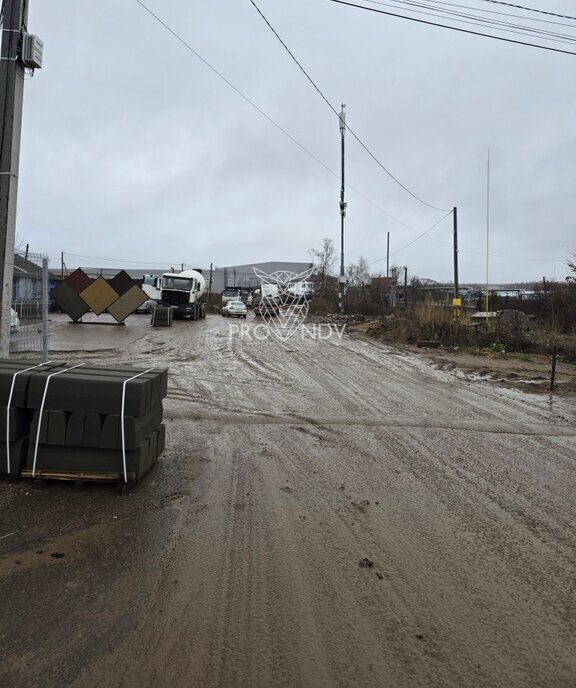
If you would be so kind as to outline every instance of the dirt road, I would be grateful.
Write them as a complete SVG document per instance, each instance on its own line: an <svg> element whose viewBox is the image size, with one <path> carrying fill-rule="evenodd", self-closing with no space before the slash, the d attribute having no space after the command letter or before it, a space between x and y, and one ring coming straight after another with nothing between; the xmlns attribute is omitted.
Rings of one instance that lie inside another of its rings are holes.
<svg viewBox="0 0 576 688"><path fill-rule="evenodd" d="M228 337L230 321L214 316L195 323L178 322L170 329L149 329L142 315L117 351L113 343L117 328L99 328L99 350L72 338L63 318L53 329L56 348L85 350L60 356L170 366L171 377L166 409L168 444L164 457L140 485L123 498L104 486L0 484L1 686L264 688L277 687L572 687L576 685L576 445L575 400L495 388L435 369L414 355L355 338L261 340Z"/></svg>

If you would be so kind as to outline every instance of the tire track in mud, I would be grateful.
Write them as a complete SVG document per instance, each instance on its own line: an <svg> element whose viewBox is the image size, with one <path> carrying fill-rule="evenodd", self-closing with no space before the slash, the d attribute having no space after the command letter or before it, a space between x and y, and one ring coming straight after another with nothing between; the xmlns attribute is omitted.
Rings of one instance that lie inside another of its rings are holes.
<svg viewBox="0 0 576 688"><path fill-rule="evenodd" d="M576 429L572 422L553 422L545 399L461 381L412 356L345 337L340 344L292 340L288 343L231 340L220 317L153 333L121 354L154 365L173 356L166 412L174 435L162 468L185 479L169 531L157 534L159 553L147 560L147 576L123 584L142 585L143 607L137 622L114 646L91 661L73 657L77 688L106 685L112 688L241 688L358 688L471 688L502 685L512 688L573 686L576 668L572 644L576 627L573 602L576 549L574 508Z"/></svg>
<svg viewBox="0 0 576 688"><path fill-rule="evenodd" d="M303 543L319 560L310 573L316 580L316 588L324 591L325 604L317 607L316 616L326 622L325 634L332 639L332 662L338 669L336 685L356 685L356 679L349 672L358 666L371 666L375 669L374 676L364 676L367 685L381 685L382 676L387 675L394 685L401 685L404 663L416 662L427 677L427 685L432 685L436 663L441 654L434 646L435 641L430 620L421 610L420 600L414 597L414 587L400 562L408 560L408 568L417 568L417 557L410 556L408 541L400 557L390 541L395 529L389 532L389 527L380 522L377 528L371 527L370 507L364 511L357 510L333 480L329 492L324 484L315 489L315 480L302 483L303 467L296 457L300 454L296 446L287 445L285 435L281 446L279 441L271 443L285 468L289 466L290 484L295 486L286 498L297 502L299 513L305 513L306 532L301 533ZM374 559L374 570L370 567L365 572L358 568L358 562L366 555ZM459 672L455 666L450 672L451 680L442 685L460 685L458 678ZM415 639L421 630L426 630L426 644L420 647ZM315 463L315 475L321 472ZM319 527L309 530L316 521ZM326 476L330 483L330 472Z"/></svg>
<svg viewBox="0 0 576 688"><path fill-rule="evenodd" d="M442 419L431 417L424 417L408 419L400 417L383 417L379 418L366 416L332 417L309 417L298 414L285 415L270 413L266 414L257 411L245 412L237 408L217 407L214 403L214 407L220 408L221 413L207 413L200 410L196 412L182 411L174 411L171 415L176 418L189 417L200 420L228 423L232 425L253 425L258 424L293 425L297 423L304 425L321 426L327 429L338 427L351 427L355 426L367 428L372 427L440 429L445 430L460 430L475 433L502 435L534 436L558 438L576 438L576 430L565 425L508 423L502 421ZM174 397L185 401L190 397Z"/></svg>
<svg viewBox="0 0 576 688"><path fill-rule="evenodd" d="M389 410L389 399L378 399L378 386L373 380L359 374L362 365L335 367L329 356L321 362L308 350L288 353L281 349L274 365L270 363L270 347L265 364L259 360L262 350L248 352L240 350L235 353L237 362L260 375L268 374L277 382L280 368L288 380L301 380L314 372L300 391L315 387L320 383L331 408L345 409L350 415L346 417L307 417L300 412L286 417L269 414L245 414L229 416L215 415L212 420L230 423L275 425L284 424L290 426L283 433L281 441L285 445L291 442L299 425L293 426L294 421L333 430L341 439L340 450L344 447L355 457L366 455L375 463L375 456L366 450L366 434L383 433L389 445L396 426L409 430L409 440L392 442L398 455L413 456L416 450L423 457L419 460L413 459L400 469L403 473L402 485L407 488L405 477L407 469L419 485L418 491L425 500L433 504L435 511L442 503L445 513L457 518L457 525L452 524L453 532L458 534L462 543L477 543L478 535L484 539L484 554L502 566L502 544L497 546L499 532L495 524L520 512L519 507L503 508L508 517L500 513L494 514L494 509L503 510L493 492L493 487L480 489L477 481L470 480L466 474L443 462L440 456L430 452L427 441L413 434L419 429L471 430L478 433L490 432L494 433L534 435L540 433L550 435L563 434L568 437L574 437L574 429L566 426L554 426L543 423L521 424L515 417L512 423L495 419L500 407L510 412L511 401L522 410L522 419L542 418L546 410L537 406L530 408L516 399L496 400L496 409L493 390L464 389L458 381L449 380L456 398L447 403L445 392L432 392L426 387L424 395L421 380L416 388L414 379L422 368L431 385L441 383L451 376L431 371L418 361L404 359L401 372L396 361L391 370L395 385L400 387L402 396L409 404L428 405L432 398L455 410L472 410L476 416L474 420L425 418L407 420L400 418L374 418L357 412L374 412L374 398L384 403L383 411ZM335 510L330 506L330 497L319 491L312 500L308 500L302 508L309 516L315 513L313 503L322 505L317 517L331 521L334 538L340 543L338 552L325 555L344 569L348 565L351 549L358 548L378 552L378 526L373 530L368 518L360 513L349 503ZM396 555L387 561L386 579L396 581L395 587L389 584L387 594L394 599L395 614L401 616L405 625L415 626L416 611L423 598L418 599L413 609L408 609L405 596L406 588L413 592L421 583L409 577L401 566L395 563L409 559L405 549L398 550L398 541L392 548ZM495 595L489 584L484 585L475 580L470 583L471 571L461 564L457 569L459 586L465 589L472 601L463 599L463 617L474 612L474 604L489 610L489 597ZM378 648L384 640L373 627L349 634L355 637L375 637L379 639L374 648L364 640L365 646L373 648L367 655L373 657L378 656ZM521 520L515 523L516 534L510 538L512 543L534 534L528 525ZM362 351L357 354L359 360L365 360L373 369L375 357ZM514 595L509 594L501 599L502 606L514 607ZM232 394L241 406L245 391L234 390ZM506 561L512 561L523 549L516 547L516 554L504 552ZM404 510L413 520L415 504L410 503ZM379 369L387 370L381 361L382 355L379 351L375 362ZM426 561L411 561L419 571L426 567ZM396 523L394 539L401 540L402 528ZM521 565L512 568L522 585ZM485 516L478 511L485 504L493 504ZM549 538L557 536L557 531L549 527L546 533ZM428 540L434 541L439 535L426 530ZM263 401L271 401L265 396L252 393L252 404L257 396ZM510 636L515 627L513 623L504 626ZM540 608L540 618L554 610ZM558 587L548 591L553 599L558 593ZM478 525L470 532L468 523L475 521ZM364 656L360 648L355 648L356 657ZM450 618L443 618L443 625L450 627ZM459 674L457 667L451 667L453 677ZM344 355L353 357L356 352L348 350ZM500 446L496 452L506 452L506 446ZM327 613L324 608L318 615L321 619ZM466 655L466 642L459 650ZM490 422L478 420L478 416L490 419ZM527 593L525 575L522 588ZM331 594L335 599L339 594L334 590ZM330 629L330 637L335 637L334 629ZM445 594L455 595L453 588ZM530 557L524 557L524 567ZM412 480L410 490L416 489ZM395 476L389 475L387 484ZM498 664L498 656L491 659ZM393 404L398 407L399 403L396 399ZM376 480L371 473L369 480ZM349 443L353 436L357 441ZM557 550L556 555L565 558ZM459 628L459 634L467 635ZM548 440L541 439L544 446ZM202 419L209 420L205 413ZM299 561L306 561L301 555ZM396 647L396 653L403 655ZM294 494L287 499L295 499ZM386 483L381 483L382 490Z"/></svg>
<svg viewBox="0 0 576 688"><path fill-rule="evenodd" d="M558 617L558 608L548 606L551 598L562 597L562 586L570 583L570 561L565 561L564 576L553 568L548 572L556 576L556 582L545 591L534 587L532 581L526 586L526 576L521 576L522 564L508 566L522 551L522 547L514 554L504 556L502 551L491 552L489 547L483 556L491 556L490 566L482 565L475 552L478 544L474 530L470 531L470 525L481 516L482 503L472 503L454 513L455 500L466 501L466 496L461 497L456 489L451 500L445 500L440 489L434 500L430 500L429 470L426 485L422 492L427 498L423 505L434 506L433 512L438 513L438 497L445 506L443 520L459 543L466 546L455 560L446 555L451 548L446 546L444 534L427 528L426 515L421 513L415 529L406 528L422 505L415 502L409 503L397 514L397 507L388 510L385 519L371 524L372 512L380 512L387 499L380 496L380 505L367 507L365 517L356 511L336 513L343 528L333 527L329 541L349 541L352 547L363 547L381 571L385 571L386 581L396 581L396 594L401 603L394 606L394 614L398 617L400 609L403 626L418 628L414 620L422 615L416 612L430 606L431 600L426 590L430 583L420 578L421 572L426 571L436 593L444 588L444 598L459 601L459 617L464 620L478 616L478 607L483 608L483 624L490 624L495 596L511 618L500 620L500 627L490 648L484 643L484 653L492 654L492 662L499 663L504 635L513 636L522 625L536 619L545 627L551 620L550 613ZM462 657L470 654L469 650L479 639L465 627L458 626L444 608L438 608L434 613L444 627L452 627L459 637L466 640L459 649ZM311 504L321 502L323 507L329 507L330 502L319 493L312 499L308 498L302 508L308 515L307 520L316 513L326 521L326 511L312 508ZM519 591L509 590L504 594L500 593L500 585L515 568ZM553 631L545 638L539 638L535 650L539 643L548 642L548 651L553 655L558 655ZM564 662L558 658L567 673L574 669L574 663L566 664L569 641L564 643ZM378 473L369 472L370 492L377 494ZM448 483L454 477L438 467L439 483ZM443 561L430 549L430 542L447 551ZM514 533L509 537L511 544L525 539L525 534ZM363 450L354 452L355 456L368 456L373 466L375 457ZM382 485L380 494L385 496L390 487L389 476ZM303 469L296 461L293 478L298 486L297 476ZM491 536L505 543L502 533L495 531ZM413 598L419 589L421 594L410 604L406 599L406 594ZM407 498L398 492L394 496L402 502ZM469 670L473 670L475 658L471 657ZM544 591L546 599L541 603L540 596ZM294 491L296 499L300 493L297 486ZM398 544L404 541L406 545L398 550ZM368 479L368 473L361 474L361 478ZM458 675L457 667L453 667L454 676ZM283 450L289 456L296 452ZM382 536L387 543L382 549ZM493 571L502 573L501 580ZM540 581L547 580L548 576L541 576ZM378 635L372 628L370 636ZM333 484L332 495L338 489ZM361 470L356 462L354 470ZM529 557L523 556L524 562L529 561ZM508 659L513 661L514 651ZM507 670L501 666L504 675Z"/></svg>
<svg viewBox="0 0 576 688"><path fill-rule="evenodd" d="M527 404L526 395L521 395L511 390L496 390L480 383L464 383L452 374L437 370L414 355L402 353L391 357L388 348L382 349L376 345L372 347L365 342L344 337L341 345L331 345L341 356L345 352L349 360L364 361L374 370L374 365L382 375L376 379L372 376L366 380L366 370L356 363L357 376L349 364L338 367L322 365L316 358L307 353L300 357L305 360L304 368L314 367L322 373L322 384L329 386L331 395L342 396L342 390L352 390L363 402L368 398L371 404L380 404L378 410L389 413L391 405L396 411L402 410L410 414L418 413L420 408L434 406L448 416L461 416L463 411L470 411L478 418L493 418L498 411L494 405L502 404L500 411L503 415L510 416L512 409L523 414L518 420L525 418L529 421L540 417L547 411L536 398ZM394 390L395 397L384 397L381 393L382 386ZM426 384L426 394L422 395L422 384ZM501 401L493 397L501 397ZM327 377L331 384L327 384Z"/></svg>

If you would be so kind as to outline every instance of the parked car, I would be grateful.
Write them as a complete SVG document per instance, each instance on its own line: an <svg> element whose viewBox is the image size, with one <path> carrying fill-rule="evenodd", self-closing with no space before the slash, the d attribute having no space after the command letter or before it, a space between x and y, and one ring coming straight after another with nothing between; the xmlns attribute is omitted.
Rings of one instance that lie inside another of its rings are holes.
<svg viewBox="0 0 576 688"><path fill-rule="evenodd" d="M253 311L255 316L266 317L275 317L279 315L279 308L277 304L273 302L269 301L259 301L253 304Z"/></svg>
<svg viewBox="0 0 576 688"><path fill-rule="evenodd" d="M157 306L157 302L153 299L147 299L144 303L139 306L135 311L137 313L142 313L151 314L154 307Z"/></svg>
<svg viewBox="0 0 576 688"><path fill-rule="evenodd" d="M247 306L241 301L237 300L235 301L230 301L224 304L222 308L222 313L223 317L229 317L233 316L247 318Z"/></svg>

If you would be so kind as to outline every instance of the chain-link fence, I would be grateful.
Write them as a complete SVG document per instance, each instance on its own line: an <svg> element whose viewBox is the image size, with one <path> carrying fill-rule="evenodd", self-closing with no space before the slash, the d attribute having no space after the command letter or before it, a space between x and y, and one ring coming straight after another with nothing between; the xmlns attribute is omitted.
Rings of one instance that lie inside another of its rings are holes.
<svg viewBox="0 0 576 688"><path fill-rule="evenodd" d="M13 296L11 319L10 355L16 358L30 357L46 359L48 351L48 324L49 290L48 260L45 255L27 252L21 254L16 252L14 260Z"/></svg>

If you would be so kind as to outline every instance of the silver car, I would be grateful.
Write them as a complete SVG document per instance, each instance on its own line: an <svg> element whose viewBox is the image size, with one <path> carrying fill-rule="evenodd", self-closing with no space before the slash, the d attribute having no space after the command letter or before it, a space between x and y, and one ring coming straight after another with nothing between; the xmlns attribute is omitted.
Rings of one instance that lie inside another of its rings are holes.
<svg viewBox="0 0 576 688"><path fill-rule="evenodd" d="M236 300L227 302L222 308L222 313L223 317L228 317L233 316L246 318L247 314L247 307L242 301Z"/></svg>

